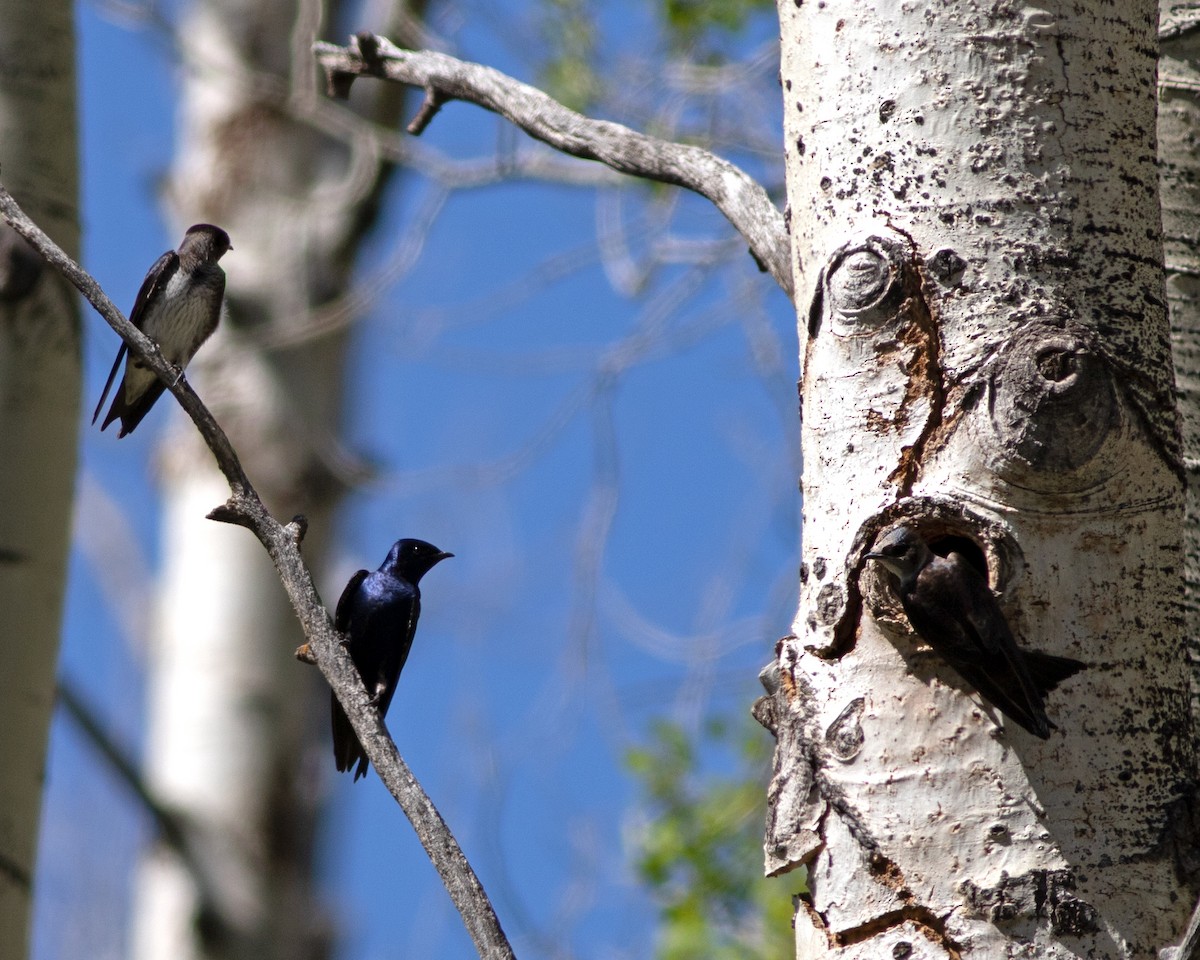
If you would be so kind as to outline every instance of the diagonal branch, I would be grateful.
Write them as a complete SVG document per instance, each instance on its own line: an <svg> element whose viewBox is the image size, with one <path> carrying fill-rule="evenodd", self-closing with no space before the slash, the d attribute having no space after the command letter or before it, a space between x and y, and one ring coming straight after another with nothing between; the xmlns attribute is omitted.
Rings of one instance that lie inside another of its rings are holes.
<svg viewBox="0 0 1200 960"><path fill-rule="evenodd" d="M244 472L227 436L178 370L163 357L156 344L134 327L109 300L98 284L29 219L6 189L0 184L0 216L71 282L178 399L206 442L231 489L230 499L209 514L210 518L243 526L253 532L270 555L298 618L313 657L344 708L372 764L413 827L463 919L481 959L506 960L515 957L486 893L450 830L401 757L377 710L370 705L364 686L320 598L300 550L307 524L301 516L282 526L268 512Z"/></svg>
<svg viewBox="0 0 1200 960"><path fill-rule="evenodd" d="M489 67L460 60L441 53L400 49L385 38L360 32L347 47L321 42L314 44L314 52L327 77L329 92L345 98L355 77L370 76L424 88L425 101L407 130L418 136L446 101L458 99L474 103L506 118L532 136L567 154L600 162L620 172L689 189L712 201L749 244L750 252L762 269L770 273L790 298L793 294L789 239L784 218L761 185L737 166L703 149L645 135L616 123L588 118L568 108L541 91Z"/></svg>

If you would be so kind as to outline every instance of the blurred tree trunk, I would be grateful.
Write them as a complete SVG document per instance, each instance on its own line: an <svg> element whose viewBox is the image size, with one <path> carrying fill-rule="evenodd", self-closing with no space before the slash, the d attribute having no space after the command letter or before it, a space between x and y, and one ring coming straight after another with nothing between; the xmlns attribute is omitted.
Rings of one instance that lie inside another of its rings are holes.
<svg viewBox="0 0 1200 960"><path fill-rule="evenodd" d="M324 16L337 17L314 3L196 0L179 34L185 61L178 151L166 197L177 234L194 221L215 222L228 230L235 250L226 258L228 319L191 368L199 390L232 439L252 480L274 514L283 519L302 512L311 520L304 551L318 571L331 538L330 519L345 479L337 465L347 327L274 348L347 291L356 253L375 216L389 169L367 136L349 143L321 133L312 119L321 102L310 48ZM153 851L144 865L135 906L135 954L141 958L313 958L329 955L331 932L316 897L313 870L315 824L331 765L325 688L316 672L291 658L302 637L267 557L246 531L205 520L206 512L223 501L228 492L191 428L171 429L161 454L165 509L159 640L151 661L147 776L162 799L187 815L204 856L207 878L201 890L164 848ZM387 122L396 115L402 92L378 84L355 104L373 120Z"/></svg>
<svg viewBox="0 0 1200 960"><path fill-rule="evenodd" d="M27 955L33 877L66 574L76 456L81 365L79 312L73 290L5 227L0 236L0 500L0 607L4 614L0 640L0 778L0 956L18 958ZM73 9L68 2L18 2L0 2L0 141L4 183L30 214L72 257L79 257L79 241Z"/></svg>
<svg viewBox="0 0 1200 960"><path fill-rule="evenodd" d="M1164 300L1155 145L1156 7L1150 2L1019 5L920 2L889 7L886 16L845 0L803 5L780 1L787 165L803 369L804 520L801 601L793 632L779 647L777 692L765 715L779 735L766 848L771 873L807 865L810 891L795 915L798 953L804 957L1154 956L1179 936L1197 895L1191 810L1196 772L1183 651L1183 473ZM1004 719L912 634L888 584L863 557L880 532L904 520L935 544L964 551L986 571L1021 646L1083 660L1088 668L1048 696L1047 711L1059 728L1044 742Z"/></svg>

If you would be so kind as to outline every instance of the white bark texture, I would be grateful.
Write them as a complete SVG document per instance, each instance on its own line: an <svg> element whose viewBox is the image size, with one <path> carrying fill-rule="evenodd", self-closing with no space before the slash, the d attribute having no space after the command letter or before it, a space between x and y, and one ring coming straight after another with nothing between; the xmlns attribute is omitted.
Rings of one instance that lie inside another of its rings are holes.
<svg viewBox="0 0 1200 960"><path fill-rule="evenodd" d="M1190 672L1193 739L1200 730L1200 140L1196 137L1200 126L1200 1L1164 2L1160 5L1159 111L1158 118L1159 162L1167 299L1182 428L1183 453L1187 479L1183 608ZM1178 953L1180 960L1197 956L1200 939L1200 904L1197 905ZM1200 868L1200 856L1194 847L1185 868L1193 872ZM1171 951L1160 954L1160 960L1177 960Z"/></svg>
<svg viewBox="0 0 1200 960"><path fill-rule="evenodd" d="M1185 536L1185 589L1183 600L1192 678L1192 720L1200 719L1200 687L1197 683L1197 672L1200 667L1200 241L1200 122L1200 3L1163 3L1160 24L1161 48L1159 66L1159 152L1168 304L1188 482Z"/></svg>
<svg viewBox="0 0 1200 960"><path fill-rule="evenodd" d="M77 302L58 273L43 270L41 261L11 230L0 228L0 448L0 758L0 956L16 958L27 956L33 875L65 584L76 455L80 372L80 326ZM0 154L5 180L63 246L77 256L79 239L73 24L70 3L2 2L0 12Z"/></svg>
<svg viewBox="0 0 1200 960"><path fill-rule="evenodd" d="M1197 878L1185 860L1196 763L1188 720L1181 608L1183 484L1163 286L1155 146L1156 8L1146 2L1021 4L780 0L789 199L803 363L804 524L801 604L792 635L780 643L776 693L765 714L780 735L766 852L771 873L808 865L810 892L795 916L800 957L1149 957L1178 938L1196 896ZM902 520L980 560L1021 646L1082 660L1087 668L1047 697L1047 712L1058 728L1045 743L1006 721L912 633L880 571L862 558L880 532Z"/></svg>
<svg viewBox="0 0 1200 960"><path fill-rule="evenodd" d="M312 875L315 822L327 777L319 765L329 763L327 694L318 672L291 658L302 637L267 557L247 532L203 519L227 494L223 483L190 425L172 433L163 451L164 563L159 640L151 671L147 776L160 799L186 814L206 855L207 877L192 877L164 848L152 852L141 875L135 913L135 957L280 958L324 956L333 940L329 923L316 901ZM226 258L228 317L188 370L199 391L234 443L249 475L275 517L304 513L311 521L304 551L317 568L329 537L329 517L343 484L336 470L345 328L272 350L265 343L305 324L313 310L345 293L357 244L372 219L387 168L370 140L348 146L319 132L311 114L323 106L309 47L320 24L321 5L200 0L179 33L187 69L183 78L180 142L167 196L178 233L197 220L227 228L234 248Z"/></svg>

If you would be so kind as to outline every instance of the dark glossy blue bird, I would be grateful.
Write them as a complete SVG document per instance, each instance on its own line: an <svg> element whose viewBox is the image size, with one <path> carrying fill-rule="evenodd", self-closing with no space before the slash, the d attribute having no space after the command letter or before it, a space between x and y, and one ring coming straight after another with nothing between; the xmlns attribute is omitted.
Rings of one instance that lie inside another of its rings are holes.
<svg viewBox="0 0 1200 960"><path fill-rule="evenodd" d="M454 555L419 539L401 539L396 542L377 571L359 570L351 577L338 602L335 617L335 627L349 637L344 642L374 705L382 717L386 714L411 647L420 611L419 580L437 563ZM337 698L332 696L332 726L335 761L339 772L347 771L357 763L354 781L365 775L369 761Z"/></svg>
<svg viewBox="0 0 1200 960"><path fill-rule="evenodd" d="M225 275L217 262L232 247L226 231L210 224L196 224L188 229L177 251L166 251L151 267L142 284L129 317L134 326L156 342L165 358L179 368L181 373L203 343L215 330L219 322L225 287ZM120 438L132 432L164 392L165 384L136 357L130 356L112 404L101 426L103 431L116 419L121 419ZM108 396L127 349L122 342L93 416L94 425Z"/></svg>
<svg viewBox="0 0 1200 960"><path fill-rule="evenodd" d="M1044 704L1046 694L1086 665L1074 659L1019 648L997 601L983 576L961 553L951 552L944 558L934 553L914 528L903 525L881 538L865 559L877 560L893 575L899 599L914 631L989 702L1026 730L1044 740L1055 726L1047 717Z"/></svg>

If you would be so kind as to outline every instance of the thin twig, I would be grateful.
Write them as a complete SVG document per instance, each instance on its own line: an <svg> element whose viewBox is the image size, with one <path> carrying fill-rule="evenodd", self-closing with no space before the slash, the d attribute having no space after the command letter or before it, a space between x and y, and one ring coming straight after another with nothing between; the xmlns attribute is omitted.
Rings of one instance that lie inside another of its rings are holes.
<svg viewBox="0 0 1200 960"><path fill-rule="evenodd" d="M793 294L789 239L783 216L761 185L741 169L701 148L648 136L616 123L588 118L571 110L539 90L491 68L434 52L403 50L384 38L363 32L344 47L318 41L313 48L318 62L325 71L331 96L346 97L354 79L364 75L424 88L424 104L409 128L411 133L420 133L446 101L458 99L477 104L508 119L530 135L567 154L603 163L622 173L686 188L709 198L748 242L751 255L791 298Z"/></svg>
<svg viewBox="0 0 1200 960"><path fill-rule="evenodd" d="M227 436L178 370L164 359L156 344L134 327L107 298L100 286L27 217L5 188L0 184L0 215L83 294L119 335L172 392L198 428L232 490L229 500L209 513L210 518L243 526L254 533L271 557L319 667L344 708L372 764L410 822L461 915L481 959L504 960L515 957L494 910L469 862L438 812L400 756L377 710L370 704L364 686L322 602L299 549L306 525L301 516L282 526L269 514L244 472Z"/></svg>

